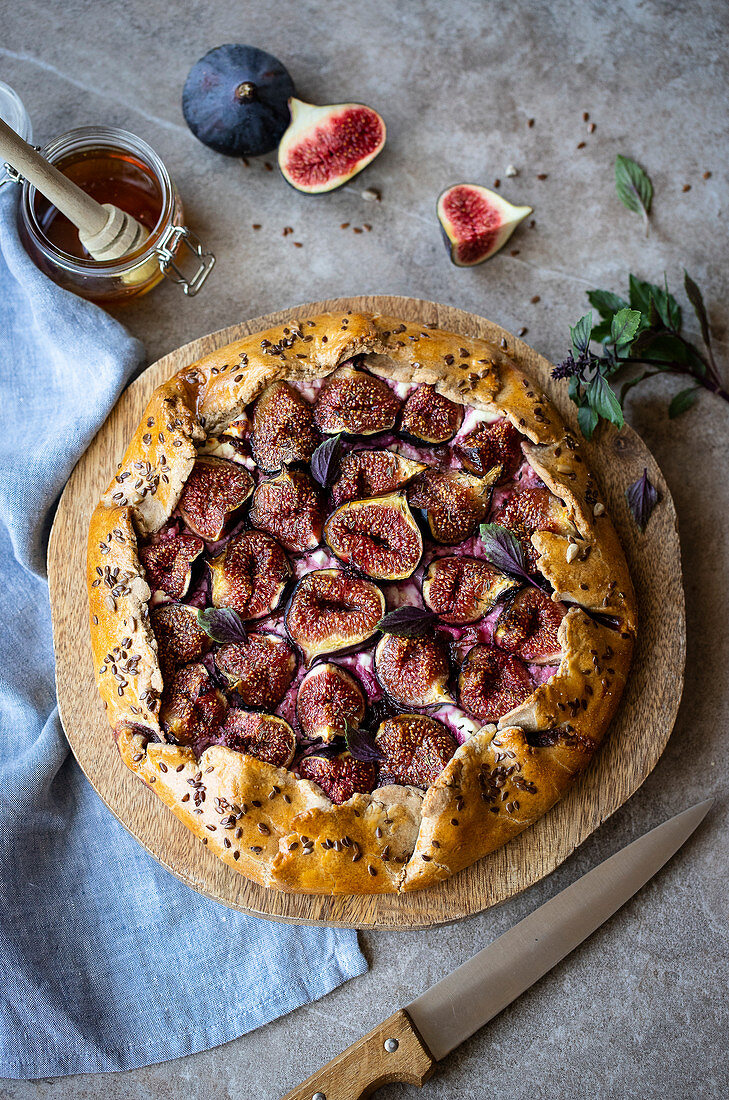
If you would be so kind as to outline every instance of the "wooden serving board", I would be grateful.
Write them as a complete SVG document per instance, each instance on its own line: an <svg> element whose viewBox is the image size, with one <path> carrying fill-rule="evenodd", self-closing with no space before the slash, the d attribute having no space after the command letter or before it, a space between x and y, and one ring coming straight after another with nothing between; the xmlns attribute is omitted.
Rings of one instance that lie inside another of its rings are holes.
<svg viewBox="0 0 729 1100"><path fill-rule="evenodd" d="M191 342L152 365L124 393L71 476L61 499L50 538L48 567L53 618L57 689L61 720L75 756L92 785L117 818L158 861L193 888L227 906L281 921L379 928L417 927L453 921L500 903L549 874L604 821L634 793L655 766L670 736L681 696L685 658L685 614L676 515L671 496L655 460L637 434L627 426L618 434L610 428L585 450L620 535L636 586L639 608L639 636L633 667L621 708L597 757L569 795L540 821L504 847L435 888L399 896L305 896L263 889L216 859L120 761L95 685L90 644L84 568L88 519L133 434L153 389L181 368L230 341L296 317L306 317L330 309L380 312L499 342L503 337L517 363L540 383L569 422L575 422L565 386L551 383L549 362L499 326L455 308L407 298L377 296L321 301L247 321ZM662 497L644 536L639 533L628 512L624 491L646 468Z"/></svg>

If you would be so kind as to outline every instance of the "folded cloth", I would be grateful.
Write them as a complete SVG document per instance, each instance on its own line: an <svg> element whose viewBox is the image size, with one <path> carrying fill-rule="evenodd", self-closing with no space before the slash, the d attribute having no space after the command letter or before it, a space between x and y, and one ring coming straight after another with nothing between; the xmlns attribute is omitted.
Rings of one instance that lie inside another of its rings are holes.
<svg viewBox="0 0 729 1100"><path fill-rule="evenodd" d="M106 313L54 285L37 270L24 252L16 231L17 188L8 184L0 190L0 746L0 1077L24 1078L127 1069L170 1059L221 1044L322 995L367 968L354 931L291 927L236 913L199 896L158 865L124 830L94 792L68 750L55 705L48 588L44 578L46 541L54 504L69 474L143 356L143 347Z"/></svg>

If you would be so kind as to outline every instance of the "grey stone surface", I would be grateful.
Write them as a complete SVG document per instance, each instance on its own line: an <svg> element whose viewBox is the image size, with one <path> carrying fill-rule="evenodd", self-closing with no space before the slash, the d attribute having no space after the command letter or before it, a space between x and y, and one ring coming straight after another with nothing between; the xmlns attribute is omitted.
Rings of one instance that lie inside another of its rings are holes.
<svg viewBox="0 0 729 1100"><path fill-rule="evenodd" d="M187 340L240 319L315 298L362 292L400 293L448 302L489 316L558 359L566 348L567 328L588 306L583 293L593 285L622 290L629 270L679 287L685 265L704 289L722 363L727 367L727 63L729 11L724 0L616 2L409 3L282 0L272 5L240 0L175 4L163 0L6 2L0 5L0 77L18 89L32 113L38 141L89 122L115 123L137 132L157 148L181 189L191 224L218 255L218 267L203 294L188 302L170 285L118 314L156 358ZM0 1085L2 1100L202 1098L274 1100L366 1030L601 859L670 814L711 793L718 800L706 825L662 874L578 951L440 1066L424 1095L440 1100L500 1094L515 1097L726 1097L729 1093L727 961L727 627L729 406L704 394L693 411L671 424L665 407L681 383L659 378L642 387L629 403L627 415L658 457L675 497L680 519L688 613L689 649L686 691L673 737L658 767L634 798L550 878L498 910L428 932L362 934L371 972L316 1003L217 1050L124 1074ZM188 134L178 100L187 69L208 47L243 40L270 49L289 66L303 98L319 102L359 99L383 110L390 128L387 149L362 177L327 198L297 194L259 161L247 167L207 151ZM497 177L505 197L535 206L535 229L521 228L505 252L481 268L462 271L451 267L442 248L433 205L442 187L462 179L492 184ZM656 191L650 237L615 198L611 165L617 151L634 156L649 169ZM382 189L381 204L361 201L367 185ZM338 226L368 221L373 231L357 235ZM387 1087L378 1094L390 1100L406 1095L404 1087ZM589 135L581 112L588 111L597 128ZM520 169L517 178L504 178L509 162Z"/></svg>

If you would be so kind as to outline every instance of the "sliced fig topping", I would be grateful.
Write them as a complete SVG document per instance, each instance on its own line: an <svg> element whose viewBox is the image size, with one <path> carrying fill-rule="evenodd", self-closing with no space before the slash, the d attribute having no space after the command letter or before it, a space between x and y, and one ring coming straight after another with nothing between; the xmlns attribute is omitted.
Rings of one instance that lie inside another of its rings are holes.
<svg viewBox="0 0 729 1100"><path fill-rule="evenodd" d="M226 747L251 756L277 767L287 768L292 762L296 747L296 738L289 724L283 719L275 715L251 713L241 709L230 709L221 732L220 743Z"/></svg>
<svg viewBox="0 0 729 1100"><path fill-rule="evenodd" d="M425 637L404 637L385 633L375 649L375 669L378 680L390 698L400 706L409 707L426 707L454 701L446 687L450 673L448 654L446 643L440 635Z"/></svg>
<svg viewBox="0 0 729 1100"><path fill-rule="evenodd" d="M532 212L532 208L524 206L514 206L495 192L479 185L469 184L458 184L449 188L440 195L437 206L437 213L452 262L458 266L473 266L481 263L492 256L504 246L519 223Z"/></svg>
<svg viewBox="0 0 729 1100"><path fill-rule="evenodd" d="M140 556L150 588L162 591L174 599L180 599L188 592L192 571L192 563L201 555L205 544L195 536L183 534L162 540L154 544L142 547L140 551Z"/></svg>
<svg viewBox="0 0 729 1100"><path fill-rule="evenodd" d="M315 408L315 421L320 431L326 434L370 435L394 429L400 407L400 400L386 382L364 370L346 364L336 370L327 380L317 397Z"/></svg>
<svg viewBox="0 0 729 1100"><path fill-rule="evenodd" d="M388 718L380 726L376 735L375 742L383 757L380 767L379 785L396 784L427 788L433 784L458 748L456 741L443 723L428 716L408 713Z"/></svg>
<svg viewBox="0 0 729 1100"><path fill-rule="evenodd" d="M500 475L501 467L495 467L484 477L476 477L463 471L449 471L427 470L414 481L407 491L408 499L412 507L422 510L426 517L433 539L441 544L454 545L472 536L481 522L485 520L489 510L493 488Z"/></svg>
<svg viewBox="0 0 729 1100"><path fill-rule="evenodd" d="M405 458L395 452L384 450L353 451L340 460L339 475L332 485L331 490L333 505L337 506L351 500L369 498L393 491L407 484L416 476L427 468L426 464Z"/></svg>
<svg viewBox="0 0 729 1100"><path fill-rule="evenodd" d="M326 742L345 735L348 729L358 728L364 717L366 702L364 694L357 680L346 670L332 663L323 663L315 666L306 674L299 687L297 698L297 717L303 734L310 739L320 739Z"/></svg>
<svg viewBox="0 0 729 1100"><path fill-rule="evenodd" d="M546 487L534 487L515 492L509 496L494 514L491 522L509 529L521 542L531 571L536 568L538 553L531 541L531 535L538 530L550 531L567 535L577 533L564 506Z"/></svg>
<svg viewBox="0 0 729 1100"><path fill-rule="evenodd" d="M273 634L250 633L246 642L222 646L215 654L215 664L233 689L240 695L246 707L256 709L273 710L280 704L293 680L297 665L296 655L291 645L284 639Z"/></svg>
<svg viewBox="0 0 729 1100"><path fill-rule="evenodd" d="M385 611L385 599L378 587L372 582L336 569L314 570L301 578L294 592L286 617L286 625L290 637L301 650L308 667L316 657L354 648L368 640L375 634L377 626Z"/></svg>
<svg viewBox="0 0 729 1100"><path fill-rule="evenodd" d="M280 604L292 574L288 559L281 545L271 536L259 531L246 531L231 539L224 551L210 562L212 603L216 607L231 607L246 620L260 619L275 611Z"/></svg>
<svg viewBox="0 0 729 1100"><path fill-rule="evenodd" d="M494 631L494 642L501 648L520 657L522 660L536 664L548 664L557 662L562 654L558 640L558 630L566 611L563 605L554 602L545 594L533 587L527 587L517 593L500 615Z"/></svg>
<svg viewBox="0 0 729 1100"><path fill-rule="evenodd" d="M492 423L483 423L467 434L453 447L466 470L478 476L484 476L495 466L502 465L502 479L513 477L523 458L521 447L521 435L508 420L503 419Z"/></svg>
<svg viewBox="0 0 729 1100"><path fill-rule="evenodd" d="M209 541L217 541L222 535L226 522L243 504L253 492L253 481L249 473L240 466L218 458L207 456L196 460L183 489L178 506L187 526L196 534Z"/></svg>
<svg viewBox="0 0 729 1100"><path fill-rule="evenodd" d="M225 718L227 704L221 692L219 692L203 664L197 663L180 668L175 675L170 689L164 692L160 716L163 727L172 734L178 744L190 744L198 738L216 735Z"/></svg>
<svg viewBox="0 0 729 1100"><path fill-rule="evenodd" d="M375 764L357 760L346 751L333 757L313 755L303 758L298 765L298 771L301 776L314 782L322 789L332 802L339 804L344 803L356 793L367 793L374 790L377 780L377 768Z"/></svg>
<svg viewBox="0 0 729 1100"><path fill-rule="evenodd" d="M254 493L250 513L250 522L256 527L276 537L288 550L301 553L317 547L321 543L324 508L319 490L305 471L284 469L277 477L260 482Z"/></svg>
<svg viewBox="0 0 729 1100"><path fill-rule="evenodd" d="M324 538L334 554L345 563L353 565L372 578L392 581L404 579L412 575L420 560L423 548L422 537L402 491L379 497L347 502L335 510L324 525Z"/></svg>
<svg viewBox="0 0 729 1100"><path fill-rule="evenodd" d="M522 661L486 644L478 644L471 649L463 663L459 677L459 693L461 706L473 716L485 723L495 722L509 711L524 701L532 692L535 686L527 668Z"/></svg>
<svg viewBox="0 0 729 1100"><path fill-rule="evenodd" d="M285 179L298 190L310 193L322 193L341 186L364 168L381 150L385 142L386 130L384 121L374 109L358 103L347 103L323 106L313 105L291 96L289 102L291 121L279 144L278 153L279 166Z"/></svg>
<svg viewBox="0 0 729 1100"><path fill-rule="evenodd" d="M437 392L432 385L421 385L408 396L401 410L399 426L400 432L421 442L434 445L444 444L453 438L462 424L464 413L463 406L453 402Z"/></svg>
<svg viewBox="0 0 729 1100"><path fill-rule="evenodd" d="M157 643L160 666L165 684L169 684L173 678L175 670L180 666L198 660L211 648L211 640L207 633L198 625L196 609L182 604L168 604L152 610L150 618L152 627Z"/></svg>
<svg viewBox="0 0 729 1100"><path fill-rule="evenodd" d="M291 386L282 380L271 384L261 395L255 405L251 438L251 448L254 459L261 469L269 473L278 471L285 465L298 462L308 462L320 440L314 422L313 407Z"/></svg>
<svg viewBox="0 0 729 1100"><path fill-rule="evenodd" d="M476 622L491 610L502 596L518 587L519 582L499 572L486 561L469 557L448 557L436 558L430 565L423 581L422 591L424 603L429 609L438 614L443 622L454 625L462 625Z"/></svg>

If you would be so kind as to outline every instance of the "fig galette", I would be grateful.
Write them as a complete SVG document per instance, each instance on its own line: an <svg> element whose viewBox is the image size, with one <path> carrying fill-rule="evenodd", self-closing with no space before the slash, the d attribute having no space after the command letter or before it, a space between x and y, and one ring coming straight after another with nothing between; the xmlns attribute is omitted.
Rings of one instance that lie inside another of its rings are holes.
<svg viewBox="0 0 729 1100"><path fill-rule="evenodd" d="M546 398L503 350L489 343L384 316L331 312L243 338L205 357L158 388L91 522L87 552L91 631L98 686L123 760L220 859L264 886L309 893L397 892L418 889L445 878L511 839L546 813L590 761L619 702L630 663L636 628L635 598L623 551L577 442Z"/></svg>

